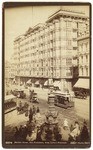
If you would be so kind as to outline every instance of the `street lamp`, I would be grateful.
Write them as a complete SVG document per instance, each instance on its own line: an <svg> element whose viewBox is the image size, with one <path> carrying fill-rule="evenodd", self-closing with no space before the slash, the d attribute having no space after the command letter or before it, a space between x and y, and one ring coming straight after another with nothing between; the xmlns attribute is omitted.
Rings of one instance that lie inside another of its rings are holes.
<svg viewBox="0 0 93 150"><path fill-rule="evenodd" d="M46 115L46 123L48 123L50 125L55 125L59 122L57 120L58 112L56 110L54 105L55 101L55 95L52 93L51 92L48 98L49 107L48 111Z"/></svg>

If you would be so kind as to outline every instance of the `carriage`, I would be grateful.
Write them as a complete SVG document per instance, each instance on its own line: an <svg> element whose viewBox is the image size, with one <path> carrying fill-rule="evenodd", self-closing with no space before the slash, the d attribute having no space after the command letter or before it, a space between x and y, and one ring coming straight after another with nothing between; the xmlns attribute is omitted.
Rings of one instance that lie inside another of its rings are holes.
<svg viewBox="0 0 93 150"><path fill-rule="evenodd" d="M20 101L17 107L17 113L21 114L26 113L28 114L28 108L29 106L27 102L23 103Z"/></svg>
<svg viewBox="0 0 93 150"><path fill-rule="evenodd" d="M26 94L25 94L23 89L15 89L12 93L14 94L12 95L19 97L17 98L22 98L22 99L26 98Z"/></svg>
<svg viewBox="0 0 93 150"><path fill-rule="evenodd" d="M30 89L30 102L35 103L39 103L37 94L38 93L34 92L34 90L31 91Z"/></svg>
<svg viewBox="0 0 93 150"><path fill-rule="evenodd" d="M7 95L5 96L4 107L4 112L7 113L12 111L16 109L16 97L15 96L11 94L12 95Z"/></svg>
<svg viewBox="0 0 93 150"><path fill-rule="evenodd" d="M87 93L86 91L82 90L75 90L75 97L82 99L86 99L88 94Z"/></svg>

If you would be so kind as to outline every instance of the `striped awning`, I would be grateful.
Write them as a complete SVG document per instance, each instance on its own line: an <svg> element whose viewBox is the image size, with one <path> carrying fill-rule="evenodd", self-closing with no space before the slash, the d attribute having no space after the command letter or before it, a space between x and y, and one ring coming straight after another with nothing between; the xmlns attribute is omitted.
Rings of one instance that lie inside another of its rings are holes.
<svg viewBox="0 0 93 150"><path fill-rule="evenodd" d="M6 95L5 97L5 101L6 101L16 98L16 96L12 95Z"/></svg>
<svg viewBox="0 0 93 150"><path fill-rule="evenodd" d="M48 85L48 81L49 80L45 81L44 86L47 86Z"/></svg>
<svg viewBox="0 0 93 150"><path fill-rule="evenodd" d="M53 87L59 87L60 90L61 86L61 82L59 81L54 81L53 85L55 86Z"/></svg>
<svg viewBox="0 0 93 150"><path fill-rule="evenodd" d="M39 81L38 79L35 83L35 85L39 85Z"/></svg>
<svg viewBox="0 0 93 150"><path fill-rule="evenodd" d="M30 79L25 83L30 84L31 84L31 79Z"/></svg>
<svg viewBox="0 0 93 150"><path fill-rule="evenodd" d="M80 88L89 89L89 79L85 79L81 78L83 79L79 79L74 86L75 87Z"/></svg>

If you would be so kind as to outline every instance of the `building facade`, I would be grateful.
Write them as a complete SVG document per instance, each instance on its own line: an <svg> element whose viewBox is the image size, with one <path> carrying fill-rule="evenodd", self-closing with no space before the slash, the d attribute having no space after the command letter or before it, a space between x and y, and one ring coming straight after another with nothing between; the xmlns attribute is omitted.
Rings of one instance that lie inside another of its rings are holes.
<svg viewBox="0 0 93 150"><path fill-rule="evenodd" d="M5 82L8 83L9 81L13 81L12 80L15 76L13 68L14 68L13 65L14 64L7 61L5 63Z"/></svg>
<svg viewBox="0 0 93 150"><path fill-rule="evenodd" d="M89 84L90 86L89 82L90 74L90 35L89 30L89 26L87 23L87 27L85 31L83 29L83 31L79 33L78 40L78 62L79 74L79 78L76 84L75 83L75 87L78 87L86 89L90 89Z"/></svg>
<svg viewBox="0 0 93 150"><path fill-rule="evenodd" d="M12 63L11 63L8 61L6 61L5 64L5 71L4 75L5 79L5 83L4 87L5 91L5 96L10 90L10 84L12 83L15 76L14 73L14 69L12 68L14 68Z"/></svg>
<svg viewBox="0 0 93 150"><path fill-rule="evenodd" d="M73 81L77 80L78 76L78 63L77 59L78 55L78 43L77 39L80 31L86 30L88 21L88 16L87 18L84 14L71 11L61 10L59 10L48 18L45 24L39 24L33 27L34 28L29 28L27 32L23 35L16 38L14 42L14 56L15 74L16 78L22 81L23 82L27 82L28 79L32 79L32 83L34 84L36 82L42 85L49 79L53 79L53 82L60 82L60 86L61 90L64 90L64 88L71 90L73 85Z"/></svg>

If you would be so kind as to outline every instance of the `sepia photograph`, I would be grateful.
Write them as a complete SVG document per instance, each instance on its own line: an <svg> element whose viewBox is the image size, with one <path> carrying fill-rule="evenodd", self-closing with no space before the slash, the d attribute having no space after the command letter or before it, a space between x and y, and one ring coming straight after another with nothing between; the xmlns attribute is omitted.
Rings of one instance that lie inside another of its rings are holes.
<svg viewBox="0 0 93 150"><path fill-rule="evenodd" d="M3 55L3 64L2 101L2 143L4 148L87 148L91 146L91 3L59 2L6 2L2 4L3 20L3 47L2 51Z"/></svg>

